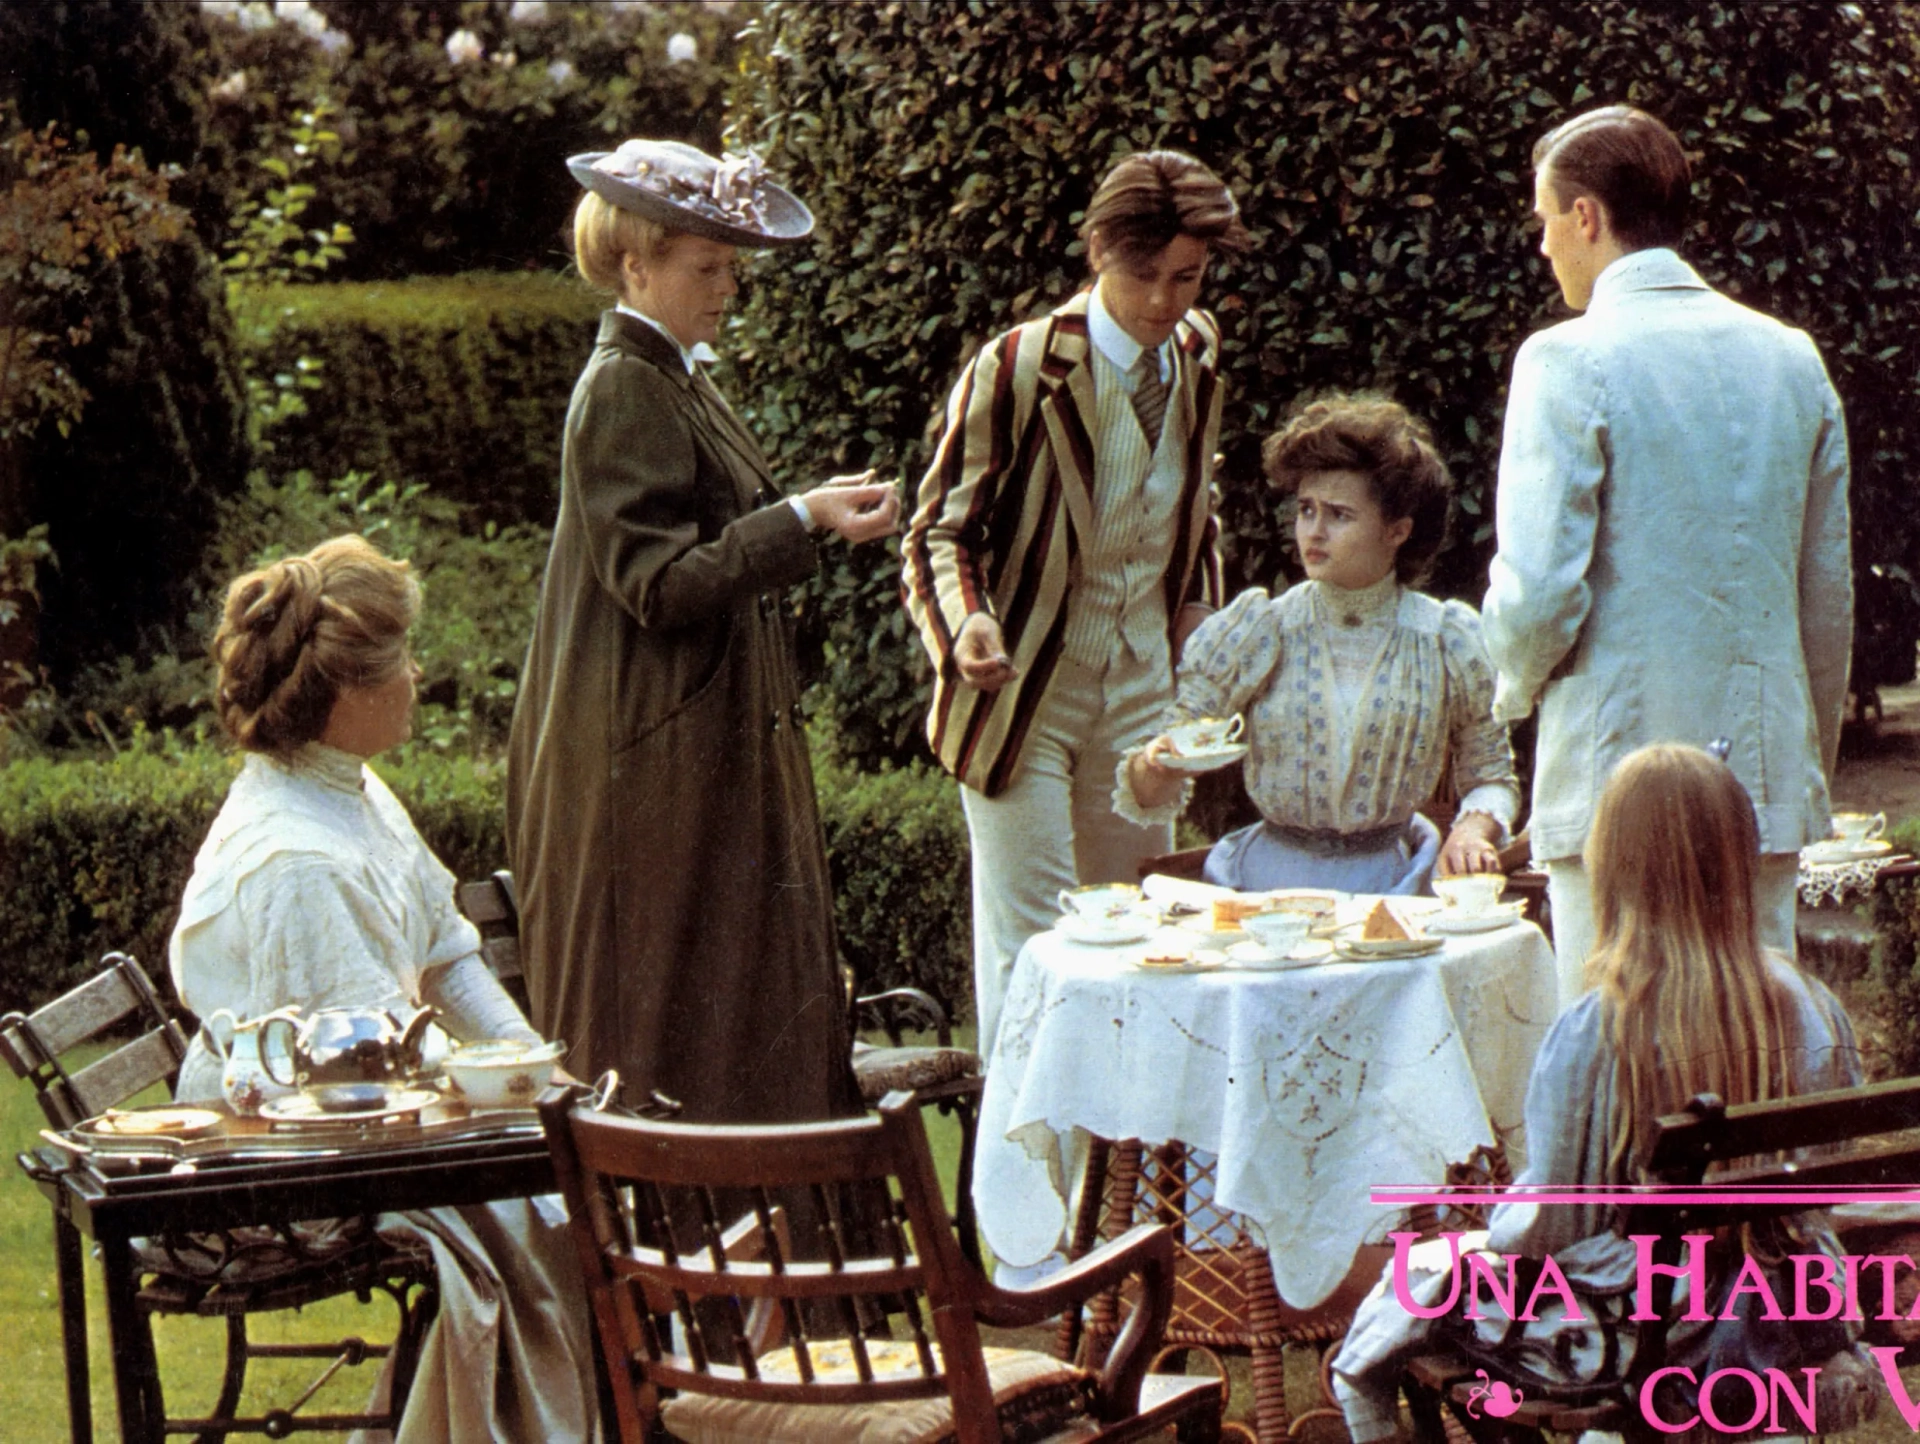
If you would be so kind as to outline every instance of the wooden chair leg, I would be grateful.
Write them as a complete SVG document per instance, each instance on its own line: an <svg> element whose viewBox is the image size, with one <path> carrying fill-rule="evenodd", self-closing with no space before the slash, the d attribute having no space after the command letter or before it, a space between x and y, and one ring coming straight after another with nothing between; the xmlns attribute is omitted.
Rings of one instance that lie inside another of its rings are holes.
<svg viewBox="0 0 1920 1444"><path fill-rule="evenodd" d="M1103 1138L1094 1137L1090 1139L1079 1204L1068 1244L1069 1261L1078 1260L1091 1250L1100 1225L1103 1200L1106 1193L1111 1144ZM1080 1346L1083 1326L1082 1311L1073 1308L1063 1315L1056 1345L1056 1355L1066 1362L1074 1362Z"/></svg>
<svg viewBox="0 0 1920 1444"><path fill-rule="evenodd" d="M961 1252L974 1267L984 1272L985 1266L981 1252L974 1203L971 1193L978 1126L977 1095L964 1094L952 1100L952 1107L961 1127L961 1147L956 1176L956 1203L954 1218Z"/></svg>
<svg viewBox="0 0 1920 1444"><path fill-rule="evenodd" d="M82 1238L70 1220L56 1212L54 1220L57 1283L61 1312L71 1444L92 1444L93 1438Z"/></svg>
<svg viewBox="0 0 1920 1444"><path fill-rule="evenodd" d="M1251 1379L1258 1444L1278 1444L1289 1437L1291 1418L1286 1394L1284 1350L1280 1344L1254 1343L1251 1347ZM1256 1248L1247 1255L1248 1330L1256 1339L1276 1337L1280 1327L1279 1300L1269 1257L1264 1248Z"/></svg>
<svg viewBox="0 0 1920 1444"><path fill-rule="evenodd" d="M208 1417L216 1419L229 1419L234 1416L242 1395L249 1357L246 1319L244 1313L233 1313L226 1317L226 1347L225 1364L220 1392ZM197 1436L197 1444L224 1444L228 1430L205 1430Z"/></svg>

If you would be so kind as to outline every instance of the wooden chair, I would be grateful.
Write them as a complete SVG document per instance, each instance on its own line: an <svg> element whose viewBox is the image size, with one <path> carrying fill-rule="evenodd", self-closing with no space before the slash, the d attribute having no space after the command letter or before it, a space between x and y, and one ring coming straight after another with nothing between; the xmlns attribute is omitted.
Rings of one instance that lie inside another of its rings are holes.
<svg viewBox="0 0 1920 1444"><path fill-rule="evenodd" d="M482 958L523 1013L530 1012L520 952L517 896L512 873L502 868L483 879L460 883L455 894L461 912L474 924L482 937Z"/></svg>
<svg viewBox="0 0 1920 1444"><path fill-rule="evenodd" d="M853 999L857 1024L880 1027L890 1041L886 1048L855 1042L852 1063L863 1101L872 1109L894 1092L911 1092L922 1105L956 1118L962 1135L957 1164L953 1217L961 1252L977 1268L984 1268L971 1189L978 1130L978 1111L984 1080L980 1055L953 1046L951 1026L944 1008L932 996L917 988L902 987ZM934 1032L937 1047L916 1046L905 1043L907 1027Z"/></svg>
<svg viewBox="0 0 1920 1444"><path fill-rule="evenodd" d="M1005 1438L1133 1440L1174 1424L1186 1441L1218 1439L1223 1398L1220 1380L1147 1374L1166 1320L1173 1283L1172 1236L1161 1226L1141 1226L1031 1289L998 1289L960 1253L940 1195L918 1105L910 1095L895 1095L862 1119L770 1127L702 1126L604 1118L579 1105L578 1091L551 1090L540 1105L613 1382L622 1440L640 1444L658 1424L681 1438L699 1438L708 1427L770 1441L856 1437L872 1415L913 1411L930 1438L949 1428L958 1444L992 1444ZM1136 1274L1139 1300L1104 1369L1093 1374L1038 1353L983 1348L978 1325L1033 1326ZM791 1250L772 1246L758 1263L729 1261L722 1248L723 1195L743 1199L767 1238L778 1200L797 1198ZM835 1200L850 1196L884 1197L887 1206L866 1222L877 1243L857 1247L858 1228ZM785 1346L756 1354L749 1310L757 1304L784 1324ZM869 1319L898 1319L896 1339L871 1338ZM814 1319L836 1316L837 1326L821 1332Z"/></svg>
<svg viewBox="0 0 1920 1444"><path fill-rule="evenodd" d="M1738 1267L1741 1227L1805 1210L1807 1192L1879 1184L1911 1184L1920 1174L1920 1079L1909 1079L1728 1108L1712 1094L1696 1097L1685 1112L1661 1118L1650 1158L1650 1178L1678 1189L1708 1183L1716 1195L1742 1195L1742 1202L1697 1201L1632 1203L1625 1208L1624 1233L1657 1236L1653 1261L1670 1269L1679 1262L1686 1236L1708 1236L1709 1273ZM1673 1276L1655 1273L1650 1306L1657 1317L1639 1327L1634 1358L1623 1381L1597 1401L1570 1402L1537 1392L1505 1419L1477 1416L1472 1393L1481 1364L1440 1350L1412 1360L1404 1381L1417 1439L1435 1444L1462 1431L1481 1444L1540 1441L1543 1429L1574 1436L1588 1429L1619 1432L1636 1439L1663 1438L1642 1420L1638 1403L1647 1380L1665 1363L1673 1300ZM1842 1432L1865 1416L1842 1411L1870 1407L1882 1386L1876 1381L1863 1390L1851 1356L1840 1355L1820 1372L1816 1403L1820 1433ZM1672 1435L1684 1444L1723 1444L1728 1436L1703 1428ZM1754 1195L1789 1186L1801 1201L1755 1202ZM1741 1163L1707 1177L1710 1165Z"/></svg>
<svg viewBox="0 0 1920 1444"><path fill-rule="evenodd" d="M392 1248L363 1220L346 1221L322 1242L296 1230L197 1234L151 1241L142 1254L141 1315L180 1314L226 1319L226 1359L220 1394L205 1417L168 1419L165 1429L217 1442L233 1431L283 1437L299 1429L394 1428L405 1405L421 1341L436 1306L431 1259ZM110 952L99 975L29 1015L13 1011L0 1018L0 1055L16 1075L32 1082L50 1127L69 1130L159 1082L172 1083L188 1046L137 960ZM235 1415L251 1358L326 1358L328 1372L391 1352L397 1353L389 1409L377 1414L302 1416L297 1404L248 1418ZM366 1344L356 1337L333 1343L262 1345L248 1341L247 1315L301 1306L348 1292L367 1302L375 1288L391 1296L400 1314L399 1332L392 1346ZM79 1444L91 1441L92 1421L80 1234L56 1202L54 1229L71 1436ZM51 1182L71 1158L49 1147L19 1154L18 1163L37 1182ZM62 1060L77 1046L103 1036L121 1038L130 1028L137 1034L81 1068L69 1069ZM154 1398L150 1413L163 1418L164 1400Z"/></svg>

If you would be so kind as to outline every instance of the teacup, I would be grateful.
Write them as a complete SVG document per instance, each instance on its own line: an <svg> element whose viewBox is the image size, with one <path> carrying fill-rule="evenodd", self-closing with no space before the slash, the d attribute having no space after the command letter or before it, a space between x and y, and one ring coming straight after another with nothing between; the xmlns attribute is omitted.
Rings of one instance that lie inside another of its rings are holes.
<svg viewBox="0 0 1920 1444"><path fill-rule="evenodd" d="M1075 916L1088 923L1116 923L1132 914L1143 902L1141 888L1131 884L1109 883L1088 885L1058 893L1058 902L1063 914Z"/></svg>
<svg viewBox="0 0 1920 1444"><path fill-rule="evenodd" d="M1273 910L1247 915L1241 921L1242 928L1271 956L1284 956L1293 953L1308 937L1314 919L1305 912L1278 908Z"/></svg>
<svg viewBox="0 0 1920 1444"><path fill-rule="evenodd" d="M1170 728L1167 734L1177 751L1184 756L1201 755L1219 750L1233 744L1240 736L1244 727L1244 718L1236 714L1227 719L1211 718L1196 719Z"/></svg>
<svg viewBox="0 0 1920 1444"><path fill-rule="evenodd" d="M1852 812L1837 812L1832 815L1832 825L1836 836L1850 845L1856 846L1879 838L1885 829L1887 821L1884 813L1869 814Z"/></svg>
<svg viewBox="0 0 1920 1444"><path fill-rule="evenodd" d="M1506 877L1500 873L1471 873L1445 877L1436 877L1433 881L1434 892L1454 911L1468 915L1486 912L1498 902L1506 886Z"/></svg>

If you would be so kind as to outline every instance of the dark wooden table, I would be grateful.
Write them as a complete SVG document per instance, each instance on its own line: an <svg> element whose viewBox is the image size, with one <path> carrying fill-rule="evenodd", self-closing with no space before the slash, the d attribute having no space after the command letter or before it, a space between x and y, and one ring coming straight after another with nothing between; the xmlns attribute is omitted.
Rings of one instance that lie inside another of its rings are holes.
<svg viewBox="0 0 1920 1444"><path fill-rule="evenodd" d="M149 1333L138 1317L139 1274L130 1241L170 1230L208 1230L477 1203L543 1194L556 1188L549 1155L537 1121L529 1111L524 1122L487 1135L437 1134L431 1129L384 1130L376 1143L322 1157L291 1157L241 1162L203 1158L192 1173L113 1171L111 1164L42 1150L41 1159L60 1158L56 1168L42 1170L38 1181L57 1212L97 1242L102 1260L121 1436L125 1444L161 1444L164 1436L158 1373ZM85 1339L84 1293L62 1289L63 1327Z"/></svg>

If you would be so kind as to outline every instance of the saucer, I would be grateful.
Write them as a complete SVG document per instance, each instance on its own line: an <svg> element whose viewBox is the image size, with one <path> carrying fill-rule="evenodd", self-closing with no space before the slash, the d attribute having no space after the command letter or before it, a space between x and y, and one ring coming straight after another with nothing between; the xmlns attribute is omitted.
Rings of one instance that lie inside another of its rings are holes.
<svg viewBox="0 0 1920 1444"><path fill-rule="evenodd" d="M1509 925L1522 919L1525 902L1499 903L1481 912L1461 913L1447 908L1423 918L1423 927L1430 934L1471 934L1492 931Z"/></svg>
<svg viewBox="0 0 1920 1444"><path fill-rule="evenodd" d="M1172 770L1187 773L1201 773L1227 766L1244 758L1250 749L1247 743L1232 743L1202 751L1175 755L1163 753L1156 759L1160 764Z"/></svg>
<svg viewBox="0 0 1920 1444"><path fill-rule="evenodd" d="M1211 949L1199 949L1179 962L1149 962L1144 958L1134 961L1134 967L1141 972L1159 974L1185 974L1220 970L1225 964L1225 960L1219 952Z"/></svg>
<svg viewBox="0 0 1920 1444"><path fill-rule="evenodd" d="M1439 937L1420 937L1407 939L1335 939L1333 946L1336 954L1344 960L1353 961L1383 960L1418 957L1439 951L1444 945L1444 939Z"/></svg>
<svg viewBox="0 0 1920 1444"><path fill-rule="evenodd" d="M151 1108L128 1110L113 1109L83 1123L77 1131L115 1138L144 1137L191 1138L210 1131L221 1124L221 1114L208 1109L195 1107L163 1106Z"/></svg>
<svg viewBox="0 0 1920 1444"><path fill-rule="evenodd" d="M396 1120L416 1115L424 1108L441 1101L441 1094L427 1089L394 1087L385 1090L385 1101L378 1106L352 1111L327 1111L311 1093L296 1093L268 1100L260 1107L260 1116L275 1124L322 1127L348 1123Z"/></svg>
<svg viewBox="0 0 1920 1444"><path fill-rule="evenodd" d="M1258 971L1280 971L1314 965L1325 961L1333 954L1332 944L1324 940L1307 939L1289 953L1269 953L1260 943L1250 940L1236 943L1226 948L1226 955L1230 966L1239 970Z"/></svg>
<svg viewBox="0 0 1920 1444"><path fill-rule="evenodd" d="M1884 839L1872 839L1855 843L1842 839L1832 839L1812 844L1800 850L1803 862L1815 865L1830 865L1869 859L1886 855L1892 851L1892 843Z"/></svg>
<svg viewBox="0 0 1920 1444"><path fill-rule="evenodd" d="M1130 913L1109 922L1093 923L1076 914L1063 914L1055 924L1055 929L1072 942L1102 946L1138 942L1150 937L1157 928L1156 920L1141 914Z"/></svg>

